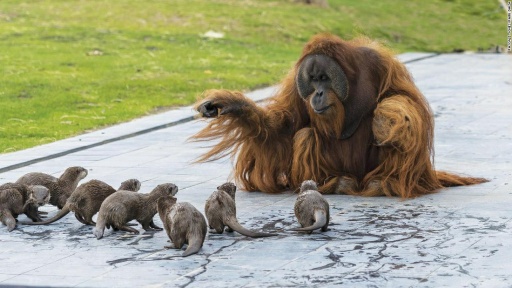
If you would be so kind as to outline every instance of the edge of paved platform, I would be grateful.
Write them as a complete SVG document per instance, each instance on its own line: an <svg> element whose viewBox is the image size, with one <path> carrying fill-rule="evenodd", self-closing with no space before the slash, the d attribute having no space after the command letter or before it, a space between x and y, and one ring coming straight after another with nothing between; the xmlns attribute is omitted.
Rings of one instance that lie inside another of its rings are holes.
<svg viewBox="0 0 512 288"><path fill-rule="evenodd" d="M33 164L57 158L65 155L133 137L158 130L174 126L194 120L196 114L191 105L170 110L162 113L141 117L134 120L76 136L23 150L4 154L0 154L0 173L6 172ZM440 55L435 53L423 53L411 52L397 55L397 58L405 64L423 60ZM262 101L271 96L277 90L278 86L272 86L244 94L255 101Z"/></svg>

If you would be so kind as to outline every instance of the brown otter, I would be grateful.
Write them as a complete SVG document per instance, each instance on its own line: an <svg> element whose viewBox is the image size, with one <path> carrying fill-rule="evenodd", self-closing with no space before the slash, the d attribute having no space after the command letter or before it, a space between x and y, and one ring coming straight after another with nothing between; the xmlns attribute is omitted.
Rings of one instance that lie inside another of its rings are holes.
<svg viewBox="0 0 512 288"><path fill-rule="evenodd" d="M205 206L205 212L209 227L215 230L217 234L222 234L225 226L229 227L225 231L231 232L235 231L243 235L254 238L263 237L277 236L277 234L255 232L247 229L240 225L236 218L236 208L235 199L236 187L232 182L227 182L218 187L217 186L217 191L213 192L207 200Z"/></svg>
<svg viewBox="0 0 512 288"><path fill-rule="evenodd" d="M135 219L141 224L144 230L163 230L154 224L153 217L157 212L157 202L160 197L169 195L174 196L178 191L178 187L172 183L168 183L159 185L148 194L133 193L133 192L121 190L114 193L106 198L101 205L97 219L97 223L93 233L100 240L103 236L105 227L109 228L111 226L116 229L139 234L139 231L130 227L125 223Z"/></svg>
<svg viewBox="0 0 512 288"><path fill-rule="evenodd" d="M52 223L62 218L70 212L73 211L77 220L86 225L96 225L92 218L99 210L102 203L108 196L116 192L116 189L105 183L99 180L91 180L82 184L75 189L66 202L64 206L53 218L40 222L20 222L21 224L34 225L44 225ZM130 179L121 183L121 185L118 190L132 191L136 192L140 189L141 183L136 179Z"/></svg>
<svg viewBox="0 0 512 288"><path fill-rule="evenodd" d="M300 191L295 203L294 208L295 215L297 218L302 228L296 228L292 231L304 231L311 234L313 230L319 229L323 232L327 231L330 216L329 211L329 204L318 190L316 183L311 180L306 180L301 185Z"/></svg>
<svg viewBox="0 0 512 288"><path fill-rule="evenodd" d="M36 172L29 173L19 178L15 183L27 185L41 185L47 187L50 191L51 196L50 199L50 204L56 206L61 210L64 206L68 198L76 188L79 181L86 177L88 173L86 169L82 167L77 166L67 168L62 175L58 178L44 173Z"/></svg>
<svg viewBox="0 0 512 288"><path fill-rule="evenodd" d="M7 183L0 186L0 221L7 226L10 233L16 226L16 219L19 214L24 213L31 219L34 221L42 221L38 213L37 208L48 203L50 196L48 188L38 185L33 185L29 186L13 183Z"/></svg>
<svg viewBox="0 0 512 288"><path fill-rule="evenodd" d="M187 248L182 255L184 257L197 253L203 245L207 231L207 226L205 218L200 211L188 202L184 202L176 203L176 198L171 196L167 196L158 198L157 208L160 218L164 224L164 228L169 238L174 246L167 246L164 248L172 248L181 249L184 244L188 244Z"/></svg>

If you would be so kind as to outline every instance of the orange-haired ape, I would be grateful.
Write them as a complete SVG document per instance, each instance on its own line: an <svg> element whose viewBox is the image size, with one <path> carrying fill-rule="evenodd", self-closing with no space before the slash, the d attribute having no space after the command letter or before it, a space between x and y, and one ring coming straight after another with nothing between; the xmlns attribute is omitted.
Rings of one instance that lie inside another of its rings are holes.
<svg viewBox="0 0 512 288"><path fill-rule="evenodd" d="M392 53L380 45L365 38L345 41L335 36L322 34L314 37L306 44L299 60L281 84L281 88L266 107L260 107L240 93L226 90L211 90L206 92L206 97L195 106L203 117L214 119L192 139L207 140L221 138L219 142L198 161L213 160L230 154L235 157L235 176L247 191L261 191L273 193L289 189L297 189L304 180L312 179L318 183L320 192L372 196L386 195L407 198L422 195L443 187L481 183L488 181L481 178L464 177L433 170L433 117L427 101L415 85L405 66L395 59Z"/></svg>

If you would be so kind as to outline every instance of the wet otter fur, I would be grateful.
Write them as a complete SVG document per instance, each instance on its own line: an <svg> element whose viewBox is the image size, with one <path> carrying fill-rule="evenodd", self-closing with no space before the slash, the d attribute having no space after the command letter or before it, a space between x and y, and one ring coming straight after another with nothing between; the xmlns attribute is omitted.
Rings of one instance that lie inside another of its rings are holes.
<svg viewBox="0 0 512 288"><path fill-rule="evenodd" d="M197 253L203 245L207 231L207 226L205 218L201 212L188 202L182 202L176 203L176 198L171 196L167 196L165 197L160 197L157 202L157 208L159 216L163 223L164 228L167 234L174 246L167 246L164 248L172 248L181 249L184 244L188 244L187 248L182 255L184 257Z"/></svg>
<svg viewBox="0 0 512 288"><path fill-rule="evenodd" d="M45 221L37 222L20 222L21 224L32 225L46 225L54 222L62 218L70 212L74 212L76 219L86 225L96 225L92 218L99 210L103 201L110 195L119 190L131 191L135 192L139 191L141 184L139 180L135 179L130 179L123 182L117 190L102 181L94 179L82 184L75 189L66 202L63 208L53 217Z"/></svg>
<svg viewBox="0 0 512 288"><path fill-rule="evenodd" d="M330 216L329 211L329 204L318 190L317 184L311 180L306 180L301 185L300 191L295 203L294 208L295 215L302 228L291 229L294 231L303 231L311 234L313 230L319 229L323 232L327 231Z"/></svg>
<svg viewBox="0 0 512 288"><path fill-rule="evenodd" d="M43 186L35 185L28 186L14 183L7 183L0 186L0 221L7 226L9 232L15 229L18 215L24 213L28 217L34 221L42 221L38 213L38 207L47 204L50 198L49 189Z"/></svg>
<svg viewBox="0 0 512 288"><path fill-rule="evenodd" d="M226 231L231 232L235 231L243 235L254 238L263 237L277 236L277 234L265 233L252 231L243 227L237 220L236 215L236 206L235 199L236 187L232 182L227 182L218 187L217 186L217 191L213 192L207 200L205 206L205 212L209 227L219 234L222 234L226 226L228 227Z"/></svg>
<svg viewBox="0 0 512 288"><path fill-rule="evenodd" d="M27 185L41 185L47 187L50 191L50 204L56 206L61 210L64 206L68 198L76 188L80 180L86 177L88 173L86 169L78 166L74 166L66 169L62 175L58 178L44 173L36 172L29 173L19 178L15 183Z"/></svg>
<svg viewBox="0 0 512 288"><path fill-rule="evenodd" d="M116 192L107 197L102 203L98 213L97 222L93 234L100 240L103 236L105 227L116 229L139 234L139 230L129 227L126 223L132 220L137 220L142 226L143 230L163 230L154 224L153 218L157 211L157 202L160 197L165 196L174 196L178 191L178 187L170 182L165 184L160 184L149 193L145 194L122 190Z"/></svg>

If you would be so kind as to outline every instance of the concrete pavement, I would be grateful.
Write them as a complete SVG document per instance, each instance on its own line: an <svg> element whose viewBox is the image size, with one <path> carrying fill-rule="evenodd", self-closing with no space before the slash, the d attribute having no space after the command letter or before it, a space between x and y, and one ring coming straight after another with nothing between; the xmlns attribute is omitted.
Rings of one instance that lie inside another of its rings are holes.
<svg viewBox="0 0 512 288"><path fill-rule="evenodd" d="M512 76L512 56L501 54L443 54L409 53L398 56L411 71L420 89L429 100L436 117L435 143L437 168L490 179L489 183L467 187L443 189L438 193L410 200L391 198L368 198L338 195L327 196L331 209L331 231L307 235L283 231L298 225L293 214L294 194L286 193L275 195L241 192L237 194L238 220L247 228L264 231L277 231L280 236L262 239L251 239L236 233L208 234L200 254L184 258L179 257L181 251L164 249L168 239L165 232L148 232L134 235L108 230L104 239L95 240L91 227L80 224L71 213L56 223L45 226L21 226L9 234L5 226L0 226L0 286L125 287L269 287L297 286L396 287L512 287L512 279ZM124 179L137 178L142 182L141 193L147 193L158 184L169 182L179 185L178 201L188 201L203 212L205 200L218 185L230 179L231 163L228 159L202 164L190 164L194 159L207 150L207 143L191 143L186 140L206 124L193 119L192 107L184 107L31 149L0 155L0 183L12 182L27 172L39 171L59 176L66 167L79 165L89 169L89 176L81 182L98 179L117 187ZM270 96L272 87L248 94L259 101ZM48 205L41 209L53 214L56 208ZM161 224L159 217L155 216L155 223Z"/></svg>

